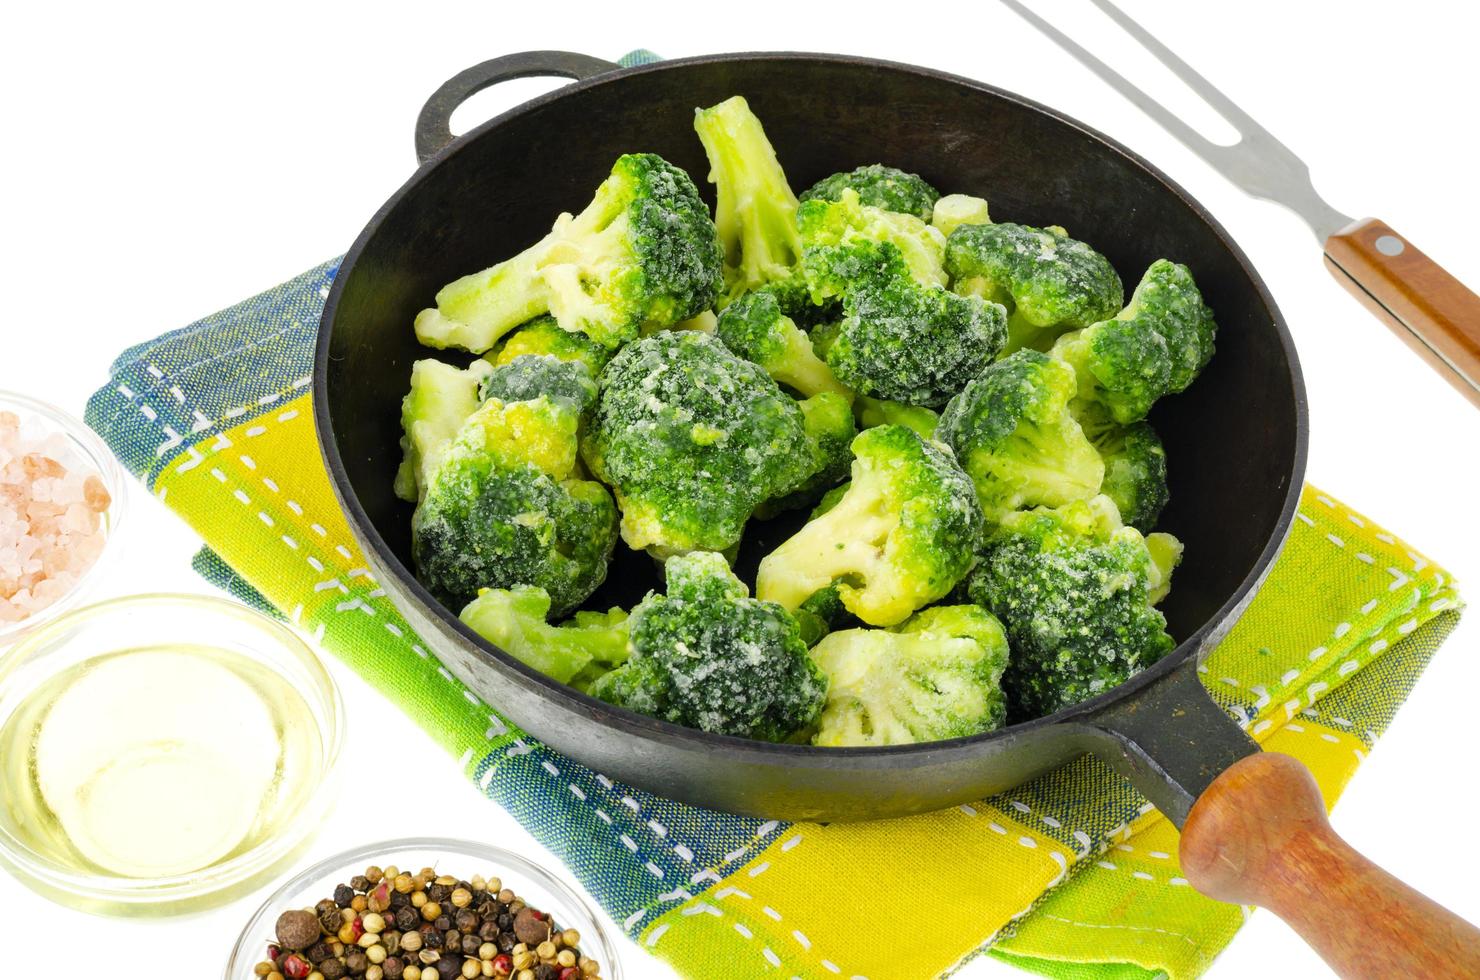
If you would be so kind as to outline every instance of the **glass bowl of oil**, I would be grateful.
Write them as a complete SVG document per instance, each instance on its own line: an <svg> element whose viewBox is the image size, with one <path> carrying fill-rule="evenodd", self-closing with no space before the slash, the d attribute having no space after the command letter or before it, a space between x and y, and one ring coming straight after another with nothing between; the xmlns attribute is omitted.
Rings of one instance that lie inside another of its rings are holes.
<svg viewBox="0 0 1480 980"><path fill-rule="evenodd" d="M63 904L103 914L144 916L193 912L227 902L267 882L300 855L332 805L343 713L338 689L310 647L290 628L237 602L204 596L141 594L77 609L30 633L0 658L0 862L31 888Z"/></svg>

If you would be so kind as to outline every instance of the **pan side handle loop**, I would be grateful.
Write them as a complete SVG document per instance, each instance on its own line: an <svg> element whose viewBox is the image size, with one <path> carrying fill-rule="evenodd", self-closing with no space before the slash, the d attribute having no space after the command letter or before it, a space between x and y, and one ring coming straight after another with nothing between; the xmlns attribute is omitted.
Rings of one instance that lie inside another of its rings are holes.
<svg viewBox="0 0 1480 980"><path fill-rule="evenodd" d="M419 162L425 163L454 140L450 125L451 117L456 108L477 92L502 82L522 77L543 76L563 77L581 81L620 68L615 63L579 53L560 51L530 51L507 55L489 60L464 70L442 84L425 103L418 116L415 132L416 150Z"/></svg>

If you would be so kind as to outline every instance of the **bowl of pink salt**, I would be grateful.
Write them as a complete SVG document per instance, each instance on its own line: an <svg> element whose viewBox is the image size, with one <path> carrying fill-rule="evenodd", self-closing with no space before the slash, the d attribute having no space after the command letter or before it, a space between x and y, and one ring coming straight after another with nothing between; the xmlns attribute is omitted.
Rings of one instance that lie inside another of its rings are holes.
<svg viewBox="0 0 1480 980"><path fill-rule="evenodd" d="M86 594L109 550L123 517L124 473L113 455L93 431L63 411L25 396L0 390L0 646L72 607Z"/></svg>

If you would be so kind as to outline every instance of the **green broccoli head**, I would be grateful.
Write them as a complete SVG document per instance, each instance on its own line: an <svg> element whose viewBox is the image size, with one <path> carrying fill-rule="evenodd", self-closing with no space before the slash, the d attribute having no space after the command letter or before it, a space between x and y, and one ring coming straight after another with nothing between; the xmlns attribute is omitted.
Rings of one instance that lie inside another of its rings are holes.
<svg viewBox="0 0 1480 980"><path fill-rule="evenodd" d="M784 511L812 506L823 495L848 476L852 459L851 444L858 431L848 399L832 392L824 392L797 403L802 415L810 454L810 475L797 487L783 495L764 502L756 509L755 516L761 519L769 519Z"/></svg>
<svg viewBox="0 0 1480 980"><path fill-rule="evenodd" d="M943 286L948 282L944 265L945 236L915 216L885 210L862 203L857 192L844 187L836 201L816 198L803 202L797 210L796 220L802 246L802 271L815 304L846 295L861 283L895 278L903 274L922 285Z"/></svg>
<svg viewBox="0 0 1480 980"><path fill-rule="evenodd" d="M860 166L850 172L834 174L819 181L801 194L800 201L818 200L839 201L845 189L856 193L863 204L888 211L912 216L926 222L931 220L934 207L940 197L939 192L919 176L879 164Z"/></svg>
<svg viewBox="0 0 1480 980"><path fill-rule="evenodd" d="M1001 302L1009 308L1014 326L1011 349L1039 344L1038 334L1045 332L1050 340L1057 332L1082 327L1114 315L1120 308L1123 295L1120 279L1108 261L1092 248L1053 229L1042 229L1011 223L961 225L951 232L947 243L945 263L956 291Z"/></svg>
<svg viewBox="0 0 1480 980"><path fill-rule="evenodd" d="M565 684L596 669L605 672L628 660L628 632L625 612L615 608L606 614L578 614L579 618L567 624L556 626L547 623L552 600L543 588L521 584L510 589L485 589L461 611L460 619L489 642L529 666Z"/></svg>
<svg viewBox="0 0 1480 980"><path fill-rule="evenodd" d="M829 634L812 649L812 657L828 678L828 697L813 744L832 746L875 746L935 741L974 735L1001 728L1006 718L1006 701L1000 682L1009 662L1008 642L1001 623L991 613L975 604L927 608L890 630L854 629Z"/></svg>
<svg viewBox="0 0 1480 980"><path fill-rule="evenodd" d="M1162 259L1150 265L1126 307L1118 315L1059 338L1052 353L1075 367L1081 399L1102 403L1116 421L1124 425L1143 419L1160 396L1185 390L1213 356L1216 324L1187 267Z"/></svg>
<svg viewBox="0 0 1480 980"><path fill-rule="evenodd" d="M930 220L932 225L948 236L957 228L965 224L988 224L990 220L987 201L983 198L962 194L951 194L939 198L935 203Z"/></svg>
<svg viewBox="0 0 1480 980"><path fill-rule="evenodd" d="M765 289L742 295L722 311L716 324L716 334L733 353L760 366L777 381L807 398L827 391L851 400L852 393L834 377L830 368L813 350L810 339L782 309L781 299L774 290Z"/></svg>
<svg viewBox="0 0 1480 980"><path fill-rule="evenodd" d="M598 376L614 352L596 343L584 334L563 329L552 316L545 315L523 324L505 338L500 345L484 357L496 367L507 364L516 358L528 355L544 355L567 361L582 361L589 367L592 377Z"/></svg>
<svg viewBox="0 0 1480 980"><path fill-rule="evenodd" d="M1147 533L1153 528L1169 499L1166 452L1159 437L1149 422L1143 421L1124 426L1117 424L1102 404L1080 400L1073 405L1073 410L1085 433L1104 461L1106 474L1100 490L1115 503L1124 523Z"/></svg>
<svg viewBox="0 0 1480 980"><path fill-rule="evenodd" d="M935 439L939 416L936 412L928 408L910 405L885 399L877 399L859 395L854 402L855 413L859 428L864 429L889 424L906 426L926 440Z"/></svg>
<svg viewBox="0 0 1480 980"><path fill-rule="evenodd" d="M870 625L889 626L905 620L912 612L946 595L973 565L975 545L984 522L971 479L959 468L947 447L925 441L907 427L885 425L863 431L852 443L853 460L849 487L836 502L760 562L756 595L794 610L817 591L835 585L846 609Z"/></svg>
<svg viewBox="0 0 1480 980"><path fill-rule="evenodd" d="M719 240L708 210L687 174L654 154L628 154L620 157L586 209L576 216L562 215L548 236L515 257L447 285L437 295L437 307L420 312L415 325L418 339L427 346L485 352L512 328L548 311L562 328L583 334L610 349L636 337L643 326L666 327L712 307L722 284L722 255Z"/></svg>
<svg viewBox="0 0 1480 980"><path fill-rule="evenodd" d="M1065 364L1036 351L1021 350L988 367L949 402L941 416L937 436L951 446L961 464L974 481L982 508L989 520L998 520L1007 512L1038 505L1054 507L1097 495L1105 474L1105 464L1068 409L1076 390L1074 372Z"/></svg>
<svg viewBox="0 0 1480 980"><path fill-rule="evenodd" d="M575 478L578 414L569 404L543 397L530 401L487 400L464 423L435 466L413 518L413 553L420 581L445 604L458 609L473 599L481 588L508 588L518 585L538 586L548 592L557 615L576 607L603 582L616 539L616 509L604 485Z"/></svg>
<svg viewBox="0 0 1480 980"><path fill-rule="evenodd" d="M403 435L400 442L404 457L395 477L394 490L397 496L410 502L418 501L443 451L449 445L463 423L477 408L480 402L480 384L491 368L487 363L478 361L467 369L460 369L433 359L422 359L413 363L410 390L401 403Z"/></svg>
<svg viewBox="0 0 1480 980"><path fill-rule="evenodd" d="M485 374L480 381L480 397L485 400L492 398L505 402L533 400L543 395L556 402L563 402L582 416L594 405L598 391L595 377L587 363L581 360L563 360L551 355L526 355L518 356L501 364Z"/></svg>
<svg viewBox="0 0 1480 980"><path fill-rule="evenodd" d="M862 395L927 407L939 407L991 363L1006 341L1006 315L1003 306L974 297L961 296L937 286L923 286L906 277L896 276L858 283L844 298L845 317L827 351L827 364L840 381Z"/></svg>
<svg viewBox="0 0 1480 980"><path fill-rule="evenodd" d="M1021 720L1048 714L1112 688L1167 654L1176 644L1166 631L1164 616L1152 606L1151 590L1160 573L1143 537L1134 528L1121 526L1113 504L1105 497L1076 501L1058 509L1041 508L1009 514L987 538L982 560L965 584L969 599L992 610L1005 624L1014 654L1004 677L1012 718Z"/></svg>
<svg viewBox="0 0 1480 980"><path fill-rule="evenodd" d="M667 595L649 595L632 612L629 622L631 653L627 663L598 679L592 687L593 696L656 718L709 732L770 741L782 741L815 723L826 697L826 679L809 658L793 616L776 604L749 598L744 584L730 571L723 556L710 551L670 558L666 565Z"/></svg>
<svg viewBox="0 0 1480 980"><path fill-rule="evenodd" d="M663 332L625 346L599 378L600 396L582 443L582 455L593 474L613 488L622 511L622 536L629 545L662 556L695 550L722 551L737 544L747 520L760 502L793 490L811 475L811 456L802 411L760 367L731 353L717 337L699 332Z"/></svg>

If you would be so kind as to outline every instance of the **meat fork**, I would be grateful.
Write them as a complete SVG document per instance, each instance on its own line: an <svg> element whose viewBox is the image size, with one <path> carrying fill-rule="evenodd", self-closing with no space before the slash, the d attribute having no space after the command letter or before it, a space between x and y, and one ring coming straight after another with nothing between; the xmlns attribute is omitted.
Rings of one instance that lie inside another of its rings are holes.
<svg viewBox="0 0 1480 980"><path fill-rule="evenodd" d="M1251 196L1285 205L1305 220L1323 246L1326 267L1339 282L1472 403L1480 408L1480 297L1378 218L1354 219L1330 206L1314 189L1306 163L1197 72L1109 0L1090 0L1223 116L1242 136L1235 145L1214 144L1138 87L1017 0L1001 0L1008 7L1073 56Z"/></svg>

